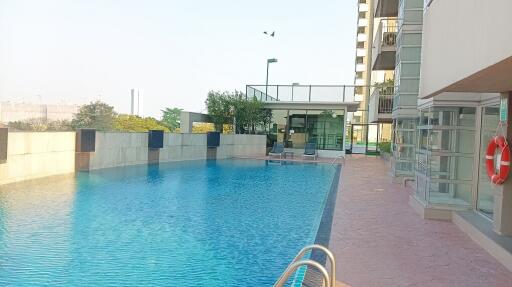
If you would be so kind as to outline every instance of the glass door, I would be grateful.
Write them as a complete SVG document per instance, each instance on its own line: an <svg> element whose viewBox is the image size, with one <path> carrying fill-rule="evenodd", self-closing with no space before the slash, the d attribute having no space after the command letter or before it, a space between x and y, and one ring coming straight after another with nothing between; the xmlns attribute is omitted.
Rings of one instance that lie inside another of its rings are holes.
<svg viewBox="0 0 512 287"><path fill-rule="evenodd" d="M372 155L374 154L378 154L379 134L379 124L354 124L351 126L350 141L351 152L355 154L368 154Z"/></svg>
<svg viewBox="0 0 512 287"><path fill-rule="evenodd" d="M368 125L367 145L366 152L368 154L374 154L378 153L379 133L379 126L376 124L372 124Z"/></svg>
<svg viewBox="0 0 512 287"><path fill-rule="evenodd" d="M357 154L362 154L366 153L366 132L365 134L366 125L352 125L351 134L351 145L352 153Z"/></svg>
<svg viewBox="0 0 512 287"><path fill-rule="evenodd" d="M477 210L486 217L493 219L494 209L494 205L493 188L486 171L485 156L488 143L493 136L494 138L499 121L499 106L491 106L489 107L484 107L482 111L481 138L479 172L477 203Z"/></svg>

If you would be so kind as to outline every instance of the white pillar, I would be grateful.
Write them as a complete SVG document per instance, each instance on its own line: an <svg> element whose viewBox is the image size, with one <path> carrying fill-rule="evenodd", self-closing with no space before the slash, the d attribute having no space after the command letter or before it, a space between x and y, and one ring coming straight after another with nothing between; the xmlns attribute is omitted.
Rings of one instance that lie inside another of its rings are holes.
<svg viewBox="0 0 512 287"><path fill-rule="evenodd" d="M494 212L494 231L500 234L509 236L512 235L512 175L510 175L508 180L501 186L498 189L495 195ZM502 98L508 97L508 113L507 126L504 128L507 134L507 137L509 144L512 143L512 92L508 93L502 93Z"/></svg>

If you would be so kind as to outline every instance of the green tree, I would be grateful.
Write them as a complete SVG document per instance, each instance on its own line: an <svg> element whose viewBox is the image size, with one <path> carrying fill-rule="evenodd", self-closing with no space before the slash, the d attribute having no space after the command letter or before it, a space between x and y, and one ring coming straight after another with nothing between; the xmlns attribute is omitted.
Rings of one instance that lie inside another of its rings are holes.
<svg viewBox="0 0 512 287"><path fill-rule="evenodd" d="M111 130L112 128L115 115L114 108L107 104L100 101L96 101L86 105L82 106L72 121L71 124L74 129L81 128L93 128L97 130L102 131Z"/></svg>
<svg viewBox="0 0 512 287"><path fill-rule="evenodd" d="M245 97L241 97L240 95L235 95L232 99L233 110L236 121L236 128L238 133L255 133L256 127L262 125L262 118L263 103L255 99L246 100Z"/></svg>
<svg viewBox="0 0 512 287"><path fill-rule="evenodd" d="M265 130L272 118L272 114L269 109L265 109L263 103L255 98L247 99L244 93L237 91L233 93L227 92L220 93L211 91L208 95L206 102L208 113L215 125L217 131L221 131L222 124L229 124L233 123L235 126L234 128L236 133L256 133L257 127L263 127Z"/></svg>
<svg viewBox="0 0 512 287"><path fill-rule="evenodd" d="M162 116L161 121L170 131L175 132L177 128L181 127L180 126L180 114L182 110L183 109L175 108L165 108L162 112Z"/></svg>
<svg viewBox="0 0 512 287"><path fill-rule="evenodd" d="M118 131L131 132L146 132L150 130L161 130L169 132L169 130L167 126L155 119L151 117L147 117L145 118L134 115L120 115L115 117L113 122L113 126L114 130Z"/></svg>
<svg viewBox="0 0 512 287"><path fill-rule="evenodd" d="M224 123L232 123L232 111L231 96L229 92L210 91L205 102L206 106L207 106L208 114L213 122L216 131L222 132Z"/></svg>

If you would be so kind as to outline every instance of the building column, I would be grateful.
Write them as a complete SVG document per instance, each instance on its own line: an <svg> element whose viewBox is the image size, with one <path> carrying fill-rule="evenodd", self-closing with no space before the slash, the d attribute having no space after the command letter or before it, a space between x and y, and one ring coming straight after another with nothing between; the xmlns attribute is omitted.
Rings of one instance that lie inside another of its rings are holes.
<svg viewBox="0 0 512 287"><path fill-rule="evenodd" d="M508 180L501 186L498 189L495 195L494 212L494 230L499 234L508 236L512 235L512 175L510 175ZM506 133L509 144L512 144L512 92L507 93L502 93L501 98L508 98L508 112L507 125L503 126Z"/></svg>
<svg viewBox="0 0 512 287"><path fill-rule="evenodd" d="M192 133L193 125L193 121L191 120L191 116L189 112L181 111L180 116L180 133Z"/></svg>

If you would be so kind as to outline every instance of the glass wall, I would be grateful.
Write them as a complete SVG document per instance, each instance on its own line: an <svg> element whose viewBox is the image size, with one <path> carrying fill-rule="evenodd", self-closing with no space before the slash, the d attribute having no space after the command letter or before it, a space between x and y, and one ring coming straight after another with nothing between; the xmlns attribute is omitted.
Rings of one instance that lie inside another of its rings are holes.
<svg viewBox="0 0 512 287"><path fill-rule="evenodd" d="M494 205L493 188L486 171L486 163L485 156L488 142L495 134L499 121L499 106L492 106L490 107L484 107L482 111L481 132L480 137L481 137L479 173L477 204L477 210L482 214L492 219L494 214Z"/></svg>
<svg viewBox="0 0 512 287"><path fill-rule="evenodd" d="M417 197L429 204L442 205L471 206L471 197L475 140L476 107L432 107L421 111L417 132L416 159Z"/></svg>
<svg viewBox="0 0 512 287"><path fill-rule="evenodd" d="M273 110L271 135L279 142L283 142L287 148L303 149L306 143L316 143L317 149L324 150L343 150L343 143L344 125L345 119L343 110Z"/></svg>
<svg viewBox="0 0 512 287"><path fill-rule="evenodd" d="M393 145L392 149L393 155L393 172L394 176L414 176L415 151L416 127L416 123L417 119L411 118L400 118L394 120L393 127Z"/></svg>

